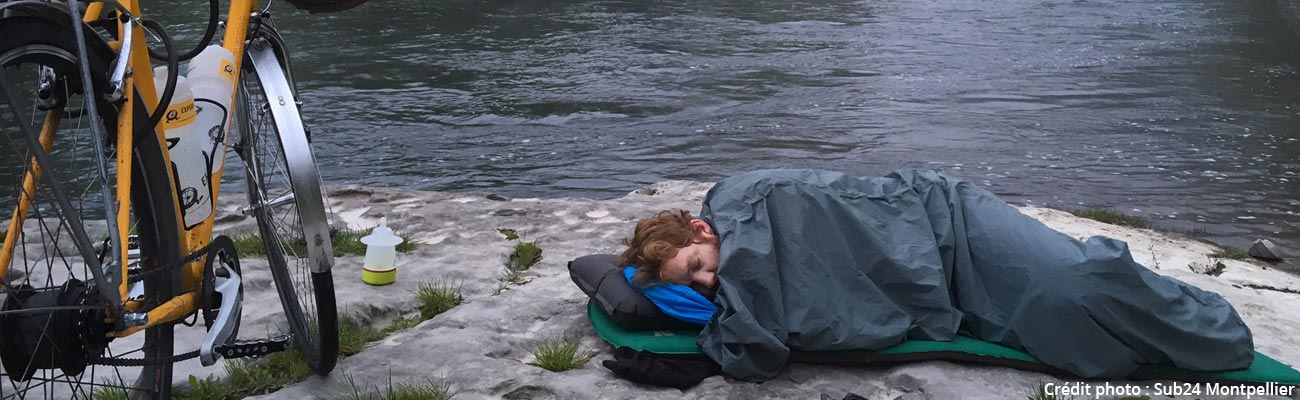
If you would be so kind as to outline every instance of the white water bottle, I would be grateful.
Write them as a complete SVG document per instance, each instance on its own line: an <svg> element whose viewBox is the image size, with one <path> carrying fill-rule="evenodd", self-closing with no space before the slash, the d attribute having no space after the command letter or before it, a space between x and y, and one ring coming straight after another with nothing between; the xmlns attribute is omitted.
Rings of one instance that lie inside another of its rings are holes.
<svg viewBox="0 0 1300 400"><path fill-rule="evenodd" d="M165 137L176 183L176 189L185 228L190 229L207 219L213 212L212 196L209 179L210 175L204 152L205 145L208 141L206 135L200 135L195 126L196 116L192 89L184 77L178 77L173 96L163 115L159 125ZM164 66L155 68L154 73L155 86L160 97L165 86L168 69Z"/></svg>
<svg viewBox="0 0 1300 400"><path fill-rule="evenodd" d="M208 138L206 146L206 161L211 175L216 173L223 165L225 159L216 155L225 153L230 128L227 122L232 120L232 111L231 106L233 99L234 81L234 57L229 51L219 45L211 45L194 57L188 65L187 80L193 92L197 116L195 125L198 132Z"/></svg>

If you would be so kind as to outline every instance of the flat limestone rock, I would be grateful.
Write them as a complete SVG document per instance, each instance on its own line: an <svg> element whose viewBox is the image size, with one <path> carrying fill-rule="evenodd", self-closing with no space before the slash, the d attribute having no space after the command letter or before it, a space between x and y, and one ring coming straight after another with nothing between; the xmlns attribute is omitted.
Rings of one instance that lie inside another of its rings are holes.
<svg viewBox="0 0 1300 400"><path fill-rule="evenodd" d="M413 291L423 280L447 280L463 283L465 303L414 327L396 332L358 354L339 361L337 369L327 377L312 377L259 399L338 398L349 389L346 376L366 389L392 382L424 383L429 379L446 379L457 393L455 399L818 399L822 393L838 399L850 392L872 399L1022 399L1043 383L1064 381L1049 375L998 367L933 361L887 366L855 367L791 364L773 380L758 385L712 376L688 391L646 386L622 380L600 365L612 357L612 348L596 336L585 316L587 298L569 279L565 263L582 255L619 252L637 220L664 209L683 209L696 213L710 184L672 181L659 183L616 199L490 199L480 193L444 193L350 186L331 188L330 209L338 223L357 229L371 228L384 216L395 230L412 235L420 245L414 252L399 254L397 283L379 288L361 283L361 256L340 257L333 272L341 311L379 322L416 307ZM1193 263L1205 264L1216 246L1150 231L1109 225L1044 208L1021 208L1023 212L1075 238L1106 235L1127 242L1136 260L1158 272L1222 295L1232 303L1255 334L1256 349L1292 366L1300 365L1300 339L1294 329L1300 322L1300 296L1286 290L1300 291L1300 277L1243 261L1222 260L1226 267L1217 277L1187 268ZM583 368L555 373L528 364L537 345L558 338L569 339L595 355ZM503 263L513 245L498 229L512 229L544 249L542 261L523 274L526 284L502 286ZM278 306L271 288L264 286L268 296L248 295L245 320L257 325L268 324ZM250 229L249 220L223 226L232 232ZM219 368L207 368L202 373L220 373Z"/></svg>

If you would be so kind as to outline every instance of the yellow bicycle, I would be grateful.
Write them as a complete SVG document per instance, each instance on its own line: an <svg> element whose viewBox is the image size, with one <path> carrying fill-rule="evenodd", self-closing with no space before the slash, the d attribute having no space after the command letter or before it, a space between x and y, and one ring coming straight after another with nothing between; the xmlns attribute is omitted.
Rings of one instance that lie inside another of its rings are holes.
<svg viewBox="0 0 1300 400"><path fill-rule="evenodd" d="M319 177L301 116L287 49L269 13L254 0L231 0L222 25L217 0L209 0L211 17L203 39L192 50L179 49L159 23L144 18L138 1L0 1L0 137L0 216L10 219L0 227L0 398L87 398L104 389L127 390L132 398L169 398L173 363L194 357L209 366L224 358L263 355L295 346L316 373L324 375L333 369L338 346L336 309L331 275L332 249ZM237 339L245 285L238 255L231 238L212 235L227 151L234 151L241 160L248 202L238 210L256 220L270 273L287 318L285 334L250 340ZM198 349L175 349L174 325L196 325L201 318L207 331ZM365 0L289 0L301 8L331 11L353 7ZM204 98L180 76L181 63L189 60L191 82L204 82ZM208 125L182 131L193 119ZM223 28L220 46L208 46Z"/></svg>

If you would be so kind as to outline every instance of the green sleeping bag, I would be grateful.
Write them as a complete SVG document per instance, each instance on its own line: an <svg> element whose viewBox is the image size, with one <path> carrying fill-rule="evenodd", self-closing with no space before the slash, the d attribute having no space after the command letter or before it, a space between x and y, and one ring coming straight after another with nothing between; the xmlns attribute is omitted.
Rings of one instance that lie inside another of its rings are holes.
<svg viewBox="0 0 1300 400"><path fill-rule="evenodd" d="M1070 374L1042 363L1024 352L981 340L960 336L949 342L910 340L899 345L876 351L804 352L796 352L790 357L793 362L854 365L935 360L960 361L1000 366L1059 375ZM693 355L705 357L696 344L697 329L645 331L630 331L622 328L594 302L589 302L587 314L597 335L615 347L625 346L636 350L662 354ZM1173 380L1191 382L1241 383L1260 383L1271 382L1288 385L1300 385L1300 372L1278 361L1257 352L1252 365L1248 369L1214 372L1194 371L1159 365L1145 365L1128 378L1135 380Z"/></svg>

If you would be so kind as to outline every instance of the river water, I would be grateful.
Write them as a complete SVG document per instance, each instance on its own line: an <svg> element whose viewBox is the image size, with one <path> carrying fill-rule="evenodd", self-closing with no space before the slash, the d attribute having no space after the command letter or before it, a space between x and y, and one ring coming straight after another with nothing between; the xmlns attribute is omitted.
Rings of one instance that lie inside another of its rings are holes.
<svg viewBox="0 0 1300 400"><path fill-rule="evenodd" d="M1287 28L1269 1L967 0L791 0L375 1L349 12L312 17L274 0L270 8L294 51L295 67L323 174L329 182L439 190L481 190L517 197L618 197L647 184L667 179L715 180L740 171L776 167L824 168L874 176L899 167L929 168L969 179L1014 203L1066 208L1105 207L1150 219L1157 227L1191 233L1225 245L1246 246L1255 238L1272 238L1295 255L1300 251L1300 124L1299 36ZM164 22L202 21L204 8L195 6L191 13L159 16Z"/></svg>

